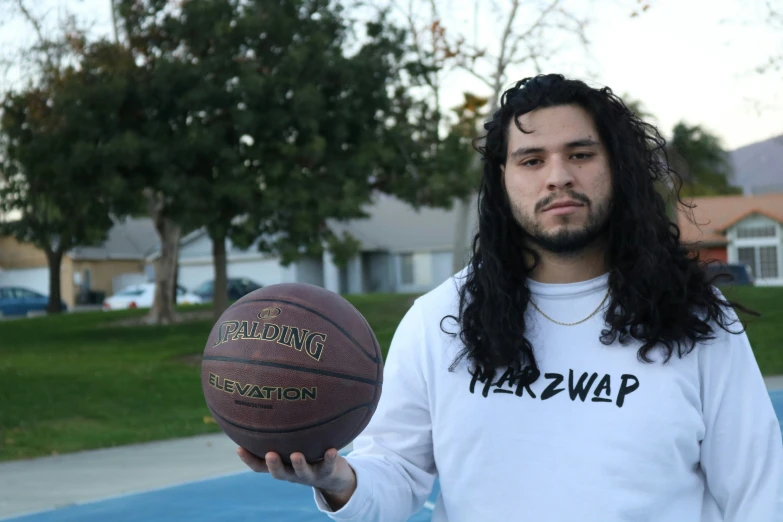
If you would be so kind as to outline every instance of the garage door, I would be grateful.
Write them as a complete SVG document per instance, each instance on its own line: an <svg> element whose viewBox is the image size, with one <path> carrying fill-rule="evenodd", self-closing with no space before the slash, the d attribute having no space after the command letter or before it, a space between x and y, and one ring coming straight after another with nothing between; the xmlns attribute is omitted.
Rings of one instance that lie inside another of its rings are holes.
<svg viewBox="0 0 783 522"><path fill-rule="evenodd" d="M205 281L214 279L214 272L212 264L203 263L194 265L181 263L179 269L178 280L179 284L189 290L194 290Z"/></svg>
<svg viewBox="0 0 783 522"><path fill-rule="evenodd" d="M45 267L43 268L17 269L3 270L0 274L0 285L5 286L17 286L26 288L45 295L49 295L49 269Z"/></svg>
<svg viewBox="0 0 783 522"><path fill-rule="evenodd" d="M283 282L283 269L277 259L264 259L262 260L234 261L229 263L227 269L228 277L233 278L239 278L246 277L264 286L266 286Z"/></svg>

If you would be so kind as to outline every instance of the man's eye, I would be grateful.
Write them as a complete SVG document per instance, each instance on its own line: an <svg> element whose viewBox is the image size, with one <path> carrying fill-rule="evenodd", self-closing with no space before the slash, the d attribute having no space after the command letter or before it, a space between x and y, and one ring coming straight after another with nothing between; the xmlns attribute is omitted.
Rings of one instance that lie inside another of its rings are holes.
<svg viewBox="0 0 783 522"><path fill-rule="evenodd" d="M594 154L590 153L577 153L572 155L573 158L578 159L586 159L590 158L594 156Z"/></svg>
<svg viewBox="0 0 783 522"><path fill-rule="evenodd" d="M534 166L538 164L534 162L540 162L540 160L538 159L530 159L523 162L522 163L523 166Z"/></svg>

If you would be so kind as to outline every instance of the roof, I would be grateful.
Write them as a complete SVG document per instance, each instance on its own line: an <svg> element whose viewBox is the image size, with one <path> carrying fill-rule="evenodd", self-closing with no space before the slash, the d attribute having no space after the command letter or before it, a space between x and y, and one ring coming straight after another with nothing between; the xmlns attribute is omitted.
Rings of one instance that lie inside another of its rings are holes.
<svg viewBox="0 0 783 522"><path fill-rule="evenodd" d="M159 237L153 223L150 218L129 218L117 222L110 230L106 239L101 245L91 246L81 246L73 248L68 254L73 260L103 260L107 259L126 260L143 260L151 252L157 249L159 244Z"/></svg>
<svg viewBox="0 0 783 522"><path fill-rule="evenodd" d="M694 198L690 201L685 201L692 206L693 217L696 224L690 221L685 212L690 209L678 208L678 223L681 233L681 242L687 244L699 242L703 246L728 244L725 235L727 229L749 216L755 214L760 214L783 224L783 193L772 194L746 196L740 195Z"/></svg>
<svg viewBox="0 0 783 522"><path fill-rule="evenodd" d="M179 254L180 259L207 256L212 257L212 241L205 226L192 231L181 237ZM229 258L236 254L257 250L257 246L261 238L255 240L248 249L242 249L233 244L229 238L227 238L227 248L226 253ZM156 246L147 253L146 258L147 262L153 262L160 258L161 254L159 242ZM202 240L206 241L206 245L197 243ZM196 246L196 251L191 250ZM202 251L198 251L199 247Z"/></svg>
<svg viewBox="0 0 783 522"><path fill-rule="evenodd" d="M421 251L443 251L452 249L458 219L456 206L450 209L421 208L418 212L411 205L391 196L380 194L362 208L369 217L343 221L327 220L329 228L340 237L345 231L361 242L361 250L366 251L412 252ZM207 232L205 228L200 228L183 237L180 244L181 249L205 236ZM471 204L468 223L470 233L466 238L466 247L473 241L473 232L476 228L475 200ZM147 260L152 261L158 258L160 254L158 245L148 253ZM230 245L227 255L240 250Z"/></svg>
<svg viewBox="0 0 783 522"><path fill-rule="evenodd" d="M742 187L745 194L783 193L783 135L739 148L729 153L735 170L732 183L733 185Z"/></svg>
<svg viewBox="0 0 783 522"><path fill-rule="evenodd" d="M372 203L364 208L370 217L341 222L329 221L330 228L339 235L344 231L352 235L362 243L362 250L367 251L379 250L394 252L405 252L451 250L453 246L458 218L458 206L454 205L451 209L423 208L417 211L410 205L396 198L386 195L377 195ZM476 228L475 199L470 208L467 226L471 232L466 239L466 246L473 238L473 232Z"/></svg>

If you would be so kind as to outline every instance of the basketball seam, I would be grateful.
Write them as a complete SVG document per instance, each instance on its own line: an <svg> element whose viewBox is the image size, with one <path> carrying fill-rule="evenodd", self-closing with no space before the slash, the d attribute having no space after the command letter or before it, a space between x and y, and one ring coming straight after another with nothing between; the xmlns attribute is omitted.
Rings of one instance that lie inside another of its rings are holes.
<svg viewBox="0 0 783 522"><path fill-rule="evenodd" d="M382 352L381 348L373 331L367 320L362 316L361 316L368 331L370 337L375 347L380 359L382 360ZM382 367L380 363L376 367L376 378L378 383L382 384Z"/></svg>
<svg viewBox="0 0 783 522"><path fill-rule="evenodd" d="M280 363L265 361L238 358L223 356L204 356L203 360L208 361L231 362L265 366L309 373L327 376L364 383L375 386L379 386L383 383L360 377L330 371L291 365Z"/></svg>
<svg viewBox="0 0 783 522"><path fill-rule="evenodd" d="M373 403L363 403L365 404L358 405L331 418L308 426L290 429L264 429L254 428L236 423L227 419L223 416L219 414L208 404L207 405L212 414L218 417L225 422L237 428L243 429L247 431L258 433L292 433L316 428L334 421L346 415L362 408L370 408Z"/></svg>
<svg viewBox="0 0 783 522"><path fill-rule="evenodd" d="M277 298L273 299L269 298L263 299L254 299L242 302L242 304L257 302L276 302L285 303L308 311L319 316L330 323L342 333L363 353L372 361L377 364L380 362L380 358L375 357L369 353L343 328L328 317L318 311L304 305L288 300Z"/></svg>
<svg viewBox="0 0 783 522"><path fill-rule="evenodd" d="M374 414L376 407L368 407L365 415L361 422L357 426L350 436L350 440L352 441L362 433L368 424ZM382 358L382 354L380 346L367 320L362 316L365 325L369 332L374 345L381 358ZM378 398L378 394L381 390L382 380L379 380L379 386L375 389L371 405L377 404ZM380 363L377 367L376 375L381 374L381 366Z"/></svg>

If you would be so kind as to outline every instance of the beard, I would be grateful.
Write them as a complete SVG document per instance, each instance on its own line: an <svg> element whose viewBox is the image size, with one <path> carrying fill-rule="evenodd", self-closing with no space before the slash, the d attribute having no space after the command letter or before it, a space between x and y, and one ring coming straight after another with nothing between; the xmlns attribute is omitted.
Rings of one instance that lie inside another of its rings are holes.
<svg viewBox="0 0 783 522"><path fill-rule="evenodd" d="M595 206L585 195L569 192L568 197L585 205L588 214L583 226L578 226L573 222L581 219L570 215L557 216L557 220L562 224L554 231L548 232L544 230L542 223L533 216L528 215L516 205L511 203L512 211L514 218L532 242L541 249L559 256L572 256L577 255L601 237L608 227L610 208L610 201L604 201ZM535 208L535 213L550 204L554 197L549 197L539 202Z"/></svg>

